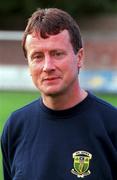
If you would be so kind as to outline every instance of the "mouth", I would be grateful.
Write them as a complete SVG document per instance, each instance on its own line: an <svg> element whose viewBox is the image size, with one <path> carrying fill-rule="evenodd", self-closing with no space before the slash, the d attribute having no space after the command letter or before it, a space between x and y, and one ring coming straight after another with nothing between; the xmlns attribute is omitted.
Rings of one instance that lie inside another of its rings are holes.
<svg viewBox="0 0 117 180"><path fill-rule="evenodd" d="M60 79L60 77L47 77L42 80L45 82L52 82L56 81Z"/></svg>

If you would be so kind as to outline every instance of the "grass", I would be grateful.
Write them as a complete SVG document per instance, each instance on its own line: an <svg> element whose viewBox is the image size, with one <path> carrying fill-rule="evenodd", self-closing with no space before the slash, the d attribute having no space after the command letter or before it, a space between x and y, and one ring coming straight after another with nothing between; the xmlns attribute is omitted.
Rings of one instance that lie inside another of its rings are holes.
<svg viewBox="0 0 117 180"><path fill-rule="evenodd" d="M39 97L39 93L37 92L14 92L10 91L10 92L9 92L4 91L0 92L0 135L1 133L6 120L12 111L13 111L21 107L35 99ZM116 106L117 106L117 95L109 94L95 94L99 97L100 97L105 100ZM2 171L2 165L1 161L2 157L1 156L1 152L0 155L0 180L3 180Z"/></svg>
<svg viewBox="0 0 117 180"><path fill-rule="evenodd" d="M94 94L106 101L117 107L117 94L103 94L105 93L102 94L96 93Z"/></svg>
<svg viewBox="0 0 117 180"><path fill-rule="evenodd" d="M39 97L39 93L35 92L7 92L4 91L0 92L0 134L1 134L4 124L11 112L17 109L30 102L34 99L38 97ZM0 153L0 180L3 180L2 165L2 160L1 151Z"/></svg>
<svg viewBox="0 0 117 180"><path fill-rule="evenodd" d="M6 119L10 114L13 111L17 109L30 102L34 99L38 97L39 97L39 93L37 92L11 92L13 91L8 92L4 91L6 92L1 91L3 92L0 92L0 118L1 116L0 120L1 118L0 123L0 132L2 131L3 127L4 124Z"/></svg>

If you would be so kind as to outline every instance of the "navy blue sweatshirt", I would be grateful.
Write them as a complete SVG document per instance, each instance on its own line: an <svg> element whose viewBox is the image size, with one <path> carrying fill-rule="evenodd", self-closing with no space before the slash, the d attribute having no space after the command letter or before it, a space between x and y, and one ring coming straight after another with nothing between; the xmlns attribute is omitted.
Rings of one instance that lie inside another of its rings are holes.
<svg viewBox="0 0 117 180"><path fill-rule="evenodd" d="M48 108L44 105L41 98L12 113L4 128L1 140L1 144L3 156L4 179L7 180L76 180L80 179L89 180L117 180L117 109L100 99L90 94L81 102L69 110L55 111Z"/></svg>

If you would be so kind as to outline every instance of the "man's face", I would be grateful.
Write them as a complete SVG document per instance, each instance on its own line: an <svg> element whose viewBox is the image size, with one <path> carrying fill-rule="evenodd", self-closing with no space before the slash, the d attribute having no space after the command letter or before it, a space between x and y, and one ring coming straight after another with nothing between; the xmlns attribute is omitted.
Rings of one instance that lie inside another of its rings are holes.
<svg viewBox="0 0 117 180"><path fill-rule="evenodd" d="M77 86L78 69L81 67L81 63L83 52L82 53L83 50L81 48L77 54L75 54L72 46L70 40L69 35L67 30L65 30L56 35L52 35L45 39L41 38L39 34L33 33L34 34L29 34L26 39L26 44L25 46L27 51L27 55L29 66L30 72L32 76L33 81L36 86L40 91L43 96L54 96L59 95L65 93L65 94L70 90L72 86Z"/></svg>

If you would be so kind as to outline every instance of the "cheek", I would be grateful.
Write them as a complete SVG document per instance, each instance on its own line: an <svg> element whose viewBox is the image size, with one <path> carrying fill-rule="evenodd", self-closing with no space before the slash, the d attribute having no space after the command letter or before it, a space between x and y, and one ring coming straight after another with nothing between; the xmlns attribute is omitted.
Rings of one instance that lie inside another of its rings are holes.
<svg viewBox="0 0 117 180"><path fill-rule="evenodd" d="M29 70L32 76L33 75L38 75L40 71L39 67L38 66L36 67L32 66L34 65L29 65Z"/></svg>
<svg viewBox="0 0 117 180"><path fill-rule="evenodd" d="M41 85L41 76L40 75L39 70L35 69L37 70L33 69L30 69L30 71L31 77L33 82L37 88Z"/></svg>
<svg viewBox="0 0 117 180"><path fill-rule="evenodd" d="M77 67L72 64L67 64L64 68L63 70L64 74L64 80L69 82L70 81L73 79L76 79L77 77L78 72Z"/></svg>
<svg viewBox="0 0 117 180"><path fill-rule="evenodd" d="M63 73L70 76L69 77L71 76L69 75L76 73L78 70L78 66L76 58L72 56L67 57L64 61L65 62L61 62L63 63L59 65L61 66L59 66Z"/></svg>
<svg viewBox="0 0 117 180"><path fill-rule="evenodd" d="M78 68L77 61L72 59L73 60L68 63L67 62L66 72L68 70L70 74L73 74L78 71Z"/></svg>
<svg viewBox="0 0 117 180"><path fill-rule="evenodd" d="M30 74L34 83L37 84L37 80L38 82L40 80L39 76L40 78L40 74L38 69L36 69L30 68Z"/></svg>

